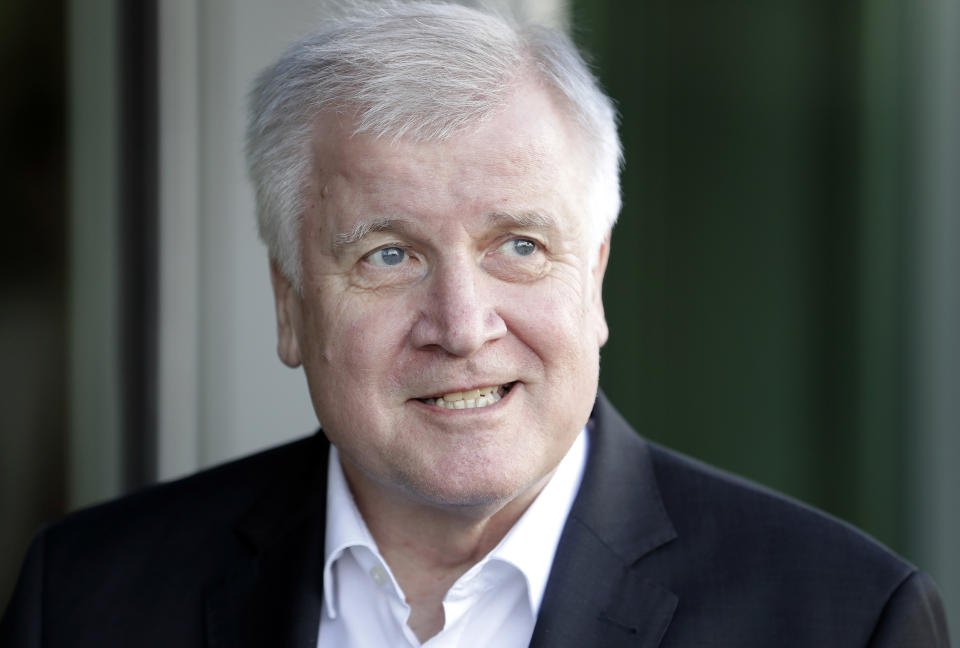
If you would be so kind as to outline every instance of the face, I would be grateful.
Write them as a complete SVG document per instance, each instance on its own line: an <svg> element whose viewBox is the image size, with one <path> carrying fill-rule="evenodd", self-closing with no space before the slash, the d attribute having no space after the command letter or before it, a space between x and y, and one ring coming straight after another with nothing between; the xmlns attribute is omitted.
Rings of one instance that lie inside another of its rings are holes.
<svg viewBox="0 0 960 648"><path fill-rule="evenodd" d="M314 150L314 172L302 231L303 287L299 295L275 269L273 275L277 306L280 356L289 366L304 365L314 406L329 440L338 447L351 485L367 492L387 494L438 507L500 505L531 491L554 469L588 419L597 388L599 351L607 336L600 291L608 247L587 241L586 170L579 136L544 91L526 86L496 115L471 132L444 141L420 143L354 134L332 116L320 123Z"/></svg>

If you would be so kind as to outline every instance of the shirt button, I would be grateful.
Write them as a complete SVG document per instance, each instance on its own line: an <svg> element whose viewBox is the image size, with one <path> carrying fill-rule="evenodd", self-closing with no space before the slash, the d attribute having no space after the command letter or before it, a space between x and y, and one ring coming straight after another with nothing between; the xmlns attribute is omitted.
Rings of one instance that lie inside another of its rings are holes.
<svg viewBox="0 0 960 648"><path fill-rule="evenodd" d="M377 565L372 568L369 573L372 579L376 585L381 586L385 585L389 582L389 578L387 573L381 566Z"/></svg>

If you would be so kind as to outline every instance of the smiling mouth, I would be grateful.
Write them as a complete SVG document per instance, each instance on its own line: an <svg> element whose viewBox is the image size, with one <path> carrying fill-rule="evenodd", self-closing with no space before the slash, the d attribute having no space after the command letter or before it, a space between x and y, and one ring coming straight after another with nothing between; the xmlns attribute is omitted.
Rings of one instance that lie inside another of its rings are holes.
<svg viewBox="0 0 960 648"><path fill-rule="evenodd" d="M486 407L499 401L513 386L515 382L501 385L491 385L461 392L456 392L418 400L424 403L448 409L472 409Z"/></svg>

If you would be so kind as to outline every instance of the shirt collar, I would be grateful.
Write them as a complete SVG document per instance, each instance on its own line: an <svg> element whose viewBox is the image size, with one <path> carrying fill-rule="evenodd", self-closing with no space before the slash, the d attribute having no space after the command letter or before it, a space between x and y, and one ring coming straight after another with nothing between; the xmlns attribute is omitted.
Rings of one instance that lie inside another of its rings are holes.
<svg viewBox="0 0 960 648"><path fill-rule="evenodd" d="M332 618L336 617L334 598L335 583L333 566L337 559L348 549L359 546L368 548L374 555L380 556L376 544L355 503L344 476L336 447L331 445L328 459L327 500L325 537L324 586L324 601L328 615Z"/></svg>
<svg viewBox="0 0 960 648"><path fill-rule="evenodd" d="M461 577L461 581L479 572L489 562L494 560L506 563L516 568L525 577L531 612L535 617L538 613L559 539L582 479L588 448L588 436L585 428L577 437L538 496L495 548L477 564ZM334 591L336 587L333 565L345 551L353 547L364 547L381 560L378 548L354 501L343 473L337 449L331 445L328 462L328 471L324 573L324 603L331 618L336 616Z"/></svg>
<svg viewBox="0 0 960 648"><path fill-rule="evenodd" d="M535 617L538 613L557 547L564 526L582 479L588 447L588 435L584 429L578 436L540 493L497 546L488 554L487 559L504 561L516 567L527 580L530 607Z"/></svg>

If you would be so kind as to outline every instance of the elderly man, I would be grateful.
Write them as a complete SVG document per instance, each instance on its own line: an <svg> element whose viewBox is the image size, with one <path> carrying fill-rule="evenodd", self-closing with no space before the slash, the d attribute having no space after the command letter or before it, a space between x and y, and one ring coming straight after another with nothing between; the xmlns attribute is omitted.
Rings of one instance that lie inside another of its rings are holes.
<svg viewBox="0 0 960 648"><path fill-rule="evenodd" d="M542 646L947 646L946 630L936 590L928 578L863 535L816 512L640 440L598 392L599 350L608 336L600 297L611 229L619 208L619 149L613 109L564 35L452 5L411 3L355 11L296 45L261 76L253 94L248 148L263 237L269 247L281 360L292 367L303 366L322 434L79 514L45 531L34 543L0 637L12 646Z"/></svg>

